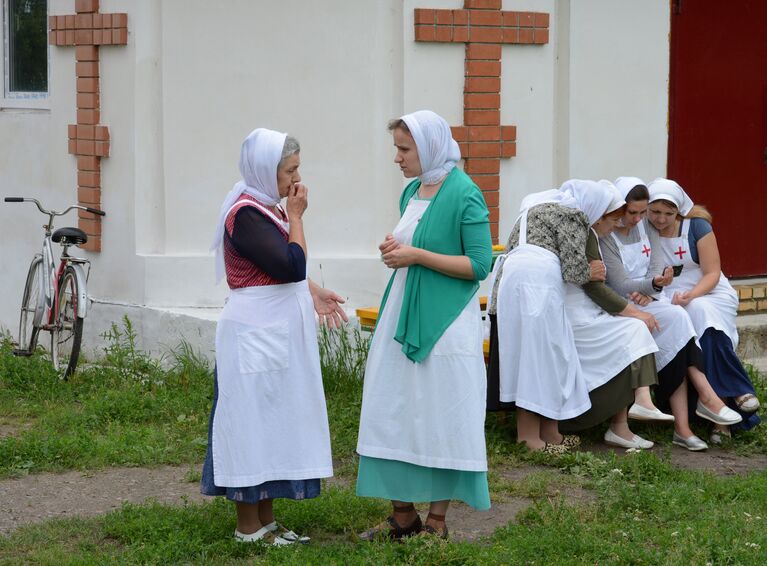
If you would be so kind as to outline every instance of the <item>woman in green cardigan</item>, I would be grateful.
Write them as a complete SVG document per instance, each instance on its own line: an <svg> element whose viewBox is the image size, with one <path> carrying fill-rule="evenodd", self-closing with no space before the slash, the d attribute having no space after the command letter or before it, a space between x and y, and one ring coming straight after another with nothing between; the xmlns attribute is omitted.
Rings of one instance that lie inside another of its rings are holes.
<svg viewBox="0 0 767 566"><path fill-rule="evenodd" d="M394 510L385 522L361 535L362 539L399 538L419 533L447 537L445 518L450 500L459 499L478 509L490 508L484 433L486 381L482 344L483 334L477 289L490 270L492 251L487 208L480 190L456 165L461 153L446 121L432 111L419 111L390 122L396 153L395 161L406 178L413 178L400 197L401 220L379 247L385 265L394 270L384 295L367 362L357 451L360 455L357 495L390 499ZM413 506L414 502L430 502L429 514L424 524Z"/></svg>

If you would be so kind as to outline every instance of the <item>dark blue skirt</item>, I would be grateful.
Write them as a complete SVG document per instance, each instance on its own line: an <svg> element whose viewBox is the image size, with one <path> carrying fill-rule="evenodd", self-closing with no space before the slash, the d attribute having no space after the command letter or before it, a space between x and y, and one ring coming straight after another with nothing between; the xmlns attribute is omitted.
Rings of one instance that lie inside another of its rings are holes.
<svg viewBox="0 0 767 566"><path fill-rule="evenodd" d="M212 454L212 425L218 399L218 387L216 370L214 370L214 394L208 429L208 443L206 455L203 467L200 490L203 495L218 496L224 496L231 501L254 504L266 499L284 498L297 500L314 498L320 494L321 484L321 479L295 480L278 480L268 481L256 486L240 487L222 487L215 484Z"/></svg>
<svg viewBox="0 0 767 566"><path fill-rule="evenodd" d="M755 395L755 389L746 371L735 352L730 338L723 332L709 327L700 339L706 376L713 389L727 404L731 408L739 413L743 418L742 422L732 426L730 430L750 430L762 421L756 413L745 413L739 410L735 402L734 398L750 393Z"/></svg>

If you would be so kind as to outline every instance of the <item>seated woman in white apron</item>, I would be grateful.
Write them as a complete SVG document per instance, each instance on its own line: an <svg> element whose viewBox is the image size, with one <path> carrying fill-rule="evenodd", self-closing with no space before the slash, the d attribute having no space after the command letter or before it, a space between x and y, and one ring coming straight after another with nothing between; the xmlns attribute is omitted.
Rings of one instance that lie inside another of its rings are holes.
<svg viewBox="0 0 767 566"><path fill-rule="evenodd" d="M590 396L592 408L584 414L560 423L562 430L583 430L610 419L610 424L604 438L607 444L623 448L648 449L654 444L633 433L628 424L628 407L633 403L635 388L657 384L654 354L658 349L650 333L657 328L657 322L653 315L641 311L601 282L591 282L581 286L568 284L566 303L568 318L572 326L577 351ZM625 202L615 186L607 181L600 181L597 185L613 195L610 204L600 217L590 217L592 227L585 247L588 260L602 260L597 236L609 234L623 215Z"/></svg>
<svg viewBox="0 0 767 566"><path fill-rule="evenodd" d="M207 451L200 488L204 495L221 495L234 502L237 513L236 539L240 541L266 541L276 546L309 541L276 523L271 506L274 498L306 499L320 495L320 478L332 476L332 459L315 324L314 310L333 326L346 318L338 303L343 299L306 279L306 245L301 218L307 205L306 188L300 183L298 142L285 134L263 129L254 130L242 144L240 163L241 178L223 202L213 248L216 252L216 273L219 281L225 273L231 291L216 329L216 370ZM287 195L287 213L278 203Z"/></svg>
<svg viewBox="0 0 767 566"><path fill-rule="evenodd" d="M481 280L488 275L492 257L488 210L480 190L456 165L461 153L446 121L431 111L420 111L390 122L396 150L395 162L406 178L419 177L405 187L400 200L401 220L379 247L385 265L395 270L384 295L366 366L357 451L360 455L357 495L391 499L394 509L387 521L360 536L363 540L398 538L415 534L447 536L445 517L451 499L459 499L479 510L490 508L484 430L486 382L482 346L483 332L477 291ZM430 502L429 514L424 525L412 502Z"/></svg>
<svg viewBox="0 0 767 566"><path fill-rule="evenodd" d="M532 450L560 453L579 443L577 436L564 436L559 432L558 421L578 416L591 408L586 381L582 374L571 327L565 312L566 284L582 285L590 281L604 280L604 267L601 261L589 262L585 252L590 223L589 214L598 219L611 202L611 195L594 184L581 183L575 193L552 190L528 195L522 202L520 218L513 227L504 254L497 259L491 280L488 310L491 323L487 405L489 411L516 409L517 440ZM593 196L601 195L601 200L594 198L587 202L583 198L590 188L594 188Z"/></svg>
<svg viewBox="0 0 767 566"><path fill-rule="evenodd" d="M656 229L644 219L649 199L648 189L642 180L634 177L620 177L615 183L628 204L620 226L607 237L601 238L600 243L607 269L607 284L621 296L633 298L641 310L652 313L658 321L660 328L652 334L660 350L655 355L658 372L658 384L655 390L658 405L665 410L670 410L675 418L673 443L693 451L708 449L706 443L693 434L689 426L688 405L688 380L707 411L717 421L729 424L740 421L740 417L728 409L715 393L703 372L703 360L692 322L683 307L671 303L662 292L663 287L671 283L673 276L672 268L666 265L664 257L660 250L660 237ZM637 400L629 411L629 418L640 420L657 420L653 412Z"/></svg>
<svg viewBox="0 0 767 566"><path fill-rule="evenodd" d="M735 352L738 344L738 335L735 323L738 301L737 294L721 271L719 252L711 225L711 216L703 207L695 206L687 194L676 182L666 179L657 179L648 186L650 199L648 219L659 232L665 262L679 272L663 292L671 302L683 306L691 318L702 351L705 373L714 391L732 409L740 414L742 421L731 426L731 430L747 430L757 425L761 420L755 412L760 406L753 385ZM712 440L717 441L730 430L725 423L715 424ZM705 407L698 405L695 413L706 418L710 417Z"/></svg>

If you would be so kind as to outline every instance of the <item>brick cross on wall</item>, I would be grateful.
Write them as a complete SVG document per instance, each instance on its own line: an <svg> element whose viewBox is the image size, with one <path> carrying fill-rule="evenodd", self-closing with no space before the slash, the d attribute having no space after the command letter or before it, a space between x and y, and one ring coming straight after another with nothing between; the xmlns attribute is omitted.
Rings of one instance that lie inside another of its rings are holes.
<svg viewBox="0 0 767 566"><path fill-rule="evenodd" d="M49 16L49 44L57 46L75 46L77 86L77 123L68 125L69 153L77 157L78 203L95 208L101 208L101 180L100 159L109 156L110 136L108 127L100 124L99 45L126 45L128 36L126 13L99 14L99 0L75 0L75 15ZM92 251L101 251L101 218L80 211L79 227L88 234L88 242L81 247Z"/></svg>
<svg viewBox="0 0 767 566"><path fill-rule="evenodd" d="M516 126L501 126L501 53L503 44L547 44L549 39L549 13L502 11L502 0L464 0L464 9L415 9L415 40L421 42L449 42L466 44L464 100L464 126L452 126L453 136L460 145L466 171L482 190L490 212L491 230L494 244L498 242L500 159L513 157L516 153Z"/></svg>

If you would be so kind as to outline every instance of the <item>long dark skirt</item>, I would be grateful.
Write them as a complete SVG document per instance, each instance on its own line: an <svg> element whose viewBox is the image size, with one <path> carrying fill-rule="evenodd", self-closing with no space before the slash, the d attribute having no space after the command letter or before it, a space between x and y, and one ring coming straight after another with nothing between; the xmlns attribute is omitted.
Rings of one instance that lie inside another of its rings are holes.
<svg viewBox="0 0 767 566"><path fill-rule="evenodd" d="M670 413L670 398L683 382L687 375L689 367L693 366L705 373L702 353L695 341L695 337L691 339L662 370L658 371L658 384L654 389L656 406L663 412ZM697 403L697 394L692 386L688 384L688 397L696 402L691 405L691 414L694 415L695 403Z"/></svg>
<svg viewBox="0 0 767 566"><path fill-rule="evenodd" d="M218 496L224 496L231 501L254 504L266 499L284 498L297 500L317 497L320 493L321 485L320 479L297 480L280 480L268 481L256 486L236 487L224 487L215 485L212 451L212 426L218 399L217 373L214 369L214 394L208 429L208 445L202 473L200 490L203 495Z"/></svg>
<svg viewBox="0 0 767 566"><path fill-rule="evenodd" d="M499 370L499 347L498 340L497 319L497 315L488 314L491 323L489 353L489 359L487 373L487 391L486 410L491 412L498 411L511 411L516 409L516 404L513 402L500 402L500 395Z"/></svg>
<svg viewBox="0 0 767 566"><path fill-rule="evenodd" d="M762 421L756 413L745 413L739 410L733 398L750 393L755 395L755 389L746 371L735 352L730 338L723 332L709 327L700 339L705 373L714 391L726 402L729 407L738 412L743 418L742 422L732 426L730 430L750 430Z"/></svg>
<svg viewBox="0 0 767 566"><path fill-rule="evenodd" d="M621 411L629 407L634 401L634 391L637 387L654 385L657 381L657 375L654 354L649 354L639 358L630 364L609 381L589 392L589 397L592 405L590 409L577 417L559 422L559 430L565 432L574 432L590 428L608 420Z"/></svg>

